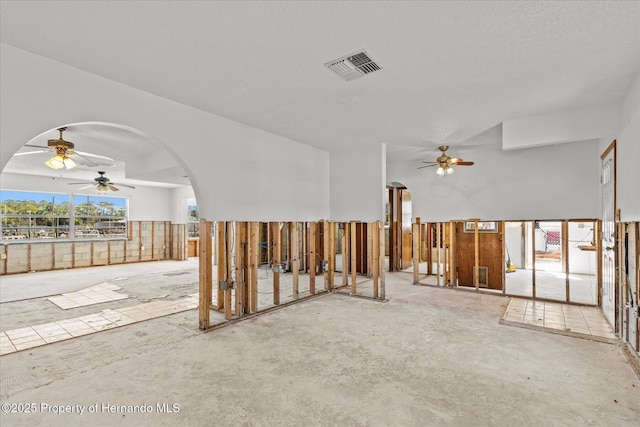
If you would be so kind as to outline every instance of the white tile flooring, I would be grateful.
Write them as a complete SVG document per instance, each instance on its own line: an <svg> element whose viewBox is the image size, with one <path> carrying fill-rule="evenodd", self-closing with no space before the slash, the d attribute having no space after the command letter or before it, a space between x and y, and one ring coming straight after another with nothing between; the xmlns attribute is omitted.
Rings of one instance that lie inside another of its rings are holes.
<svg viewBox="0 0 640 427"><path fill-rule="evenodd" d="M68 309L96 304L130 298L125 294L114 292L121 289L121 287L105 282L76 292L65 293L47 298L48 300L65 310Z"/></svg>
<svg viewBox="0 0 640 427"><path fill-rule="evenodd" d="M506 323L519 324L548 329L552 331L577 334L614 340L616 336L599 308L543 301L537 301L520 298L512 298L502 320Z"/></svg>
<svg viewBox="0 0 640 427"><path fill-rule="evenodd" d="M197 308L198 304L198 293L173 301L155 301L117 309L107 309L97 313L29 327L0 332L0 355L3 355L56 342L115 328L126 325Z"/></svg>

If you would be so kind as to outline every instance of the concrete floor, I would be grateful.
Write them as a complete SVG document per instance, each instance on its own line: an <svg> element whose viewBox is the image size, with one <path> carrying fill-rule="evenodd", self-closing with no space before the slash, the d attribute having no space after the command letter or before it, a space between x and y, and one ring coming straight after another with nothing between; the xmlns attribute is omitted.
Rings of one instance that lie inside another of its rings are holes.
<svg viewBox="0 0 640 427"><path fill-rule="evenodd" d="M410 284L412 277L404 273L386 273L388 303L384 303L333 293L206 333L198 331L197 310L186 311L1 356L0 361L1 425L69 426L78 425L397 425L512 426L573 425L640 426L640 381L618 345L499 324L511 298ZM168 300L192 291L198 270L184 272L184 264L173 262L175 274L162 263L146 263L139 268L158 268L156 275L129 265L129 275L116 282L130 298L105 304L135 304L165 295ZM28 323L49 316L40 309L65 311L43 298L0 304L2 330L15 326L17 317ZM114 279L95 268L86 287ZM60 271L57 281L72 282L76 271ZM71 309L79 314L103 308L101 304ZM1 288L12 280L3 276Z"/></svg>

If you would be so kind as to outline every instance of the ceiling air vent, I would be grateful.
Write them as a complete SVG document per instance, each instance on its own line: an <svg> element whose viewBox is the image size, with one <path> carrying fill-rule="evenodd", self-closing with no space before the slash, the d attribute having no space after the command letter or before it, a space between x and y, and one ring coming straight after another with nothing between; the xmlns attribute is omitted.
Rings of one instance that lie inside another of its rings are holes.
<svg viewBox="0 0 640 427"><path fill-rule="evenodd" d="M367 52L363 50L326 63L325 65L345 80L349 81L381 69L382 68L368 56Z"/></svg>

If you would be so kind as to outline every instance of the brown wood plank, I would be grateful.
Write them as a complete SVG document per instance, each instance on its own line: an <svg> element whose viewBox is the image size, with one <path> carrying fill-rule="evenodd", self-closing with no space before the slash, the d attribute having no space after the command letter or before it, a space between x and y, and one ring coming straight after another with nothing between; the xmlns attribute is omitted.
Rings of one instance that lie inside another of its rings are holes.
<svg viewBox="0 0 640 427"><path fill-rule="evenodd" d="M281 249L280 226L279 222L270 222L271 235L272 243L271 241L273 260L272 258L273 278L273 301L274 305L280 305L280 265L281 259L280 260Z"/></svg>
<svg viewBox="0 0 640 427"><path fill-rule="evenodd" d="M315 222L309 222L309 260L308 267L309 265L309 270L310 292L312 295L316 293L316 286L315 282L316 274L316 260L317 256L316 252L317 232L318 224Z"/></svg>
<svg viewBox="0 0 640 427"><path fill-rule="evenodd" d="M420 240L420 226L419 222L412 224L412 242L413 250L412 254L413 272L413 283L418 285L419 281L419 272ZM419 221L419 219L416 220Z"/></svg>
<svg viewBox="0 0 640 427"><path fill-rule="evenodd" d="M377 224L375 221L369 228L371 237L371 241L372 251L371 255L372 257L372 271L373 293L373 298L375 299L379 298L379 234Z"/></svg>
<svg viewBox="0 0 640 427"><path fill-rule="evenodd" d="M298 299L299 295L299 237L299 222L295 222L290 224L291 244L291 263L293 286L292 292L293 296L293 299Z"/></svg>
<svg viewBox="0 0 640 427"><path fill-rule="evenodd" d="M350 236L351 256L350 267L352 284L351 293L355 295L357 292L357 286L356 282L357 274L357 224L354 220L349 224L350 230Z"/></svg>
<svg viewBox="0 0 640 427"><path fill-rule="evenodd" d="M212 298L212 246L210 237L212 223L204 219L200 219L200 236L201 242L199 256L199 328L204 331L210 327L210 306Z"/></svg>
<svg viewBox="0 0 640 427"><path fill-rule="evenodd" d="M379 299L386 299L385 264L385 230L383 222L378 222L379 234L379 248L378 252L379 254L379 272L380 290Z"/></svg>

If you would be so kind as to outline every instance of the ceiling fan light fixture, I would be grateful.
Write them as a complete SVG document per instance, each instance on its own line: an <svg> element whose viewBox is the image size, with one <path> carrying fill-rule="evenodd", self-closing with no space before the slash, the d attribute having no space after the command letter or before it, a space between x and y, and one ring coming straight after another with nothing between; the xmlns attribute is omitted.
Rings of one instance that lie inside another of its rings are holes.
<svg viewBox="0 0 640 427"><path fill-rule="evenodd" d="M70 158L65 156L63 162L66 169L71 169L77 166L77 164Z"/></svg>
<svg viewBox="0 0 640 427"><path fill-rule="evenodd" d="M439 167L436 172L438 176L443 176L445 173L444 169L441 167Z"/></svg>
<svg viewBox="0 0 640 427"><path fill-rule="evenodd" d="M451 167L449 167L445 170L448 172L446 173L450 175L454 173L454 169Z"/></svg>
<svg viewBox="0 0 640 427"><path fill-rule="evenodd" d="M52 158L45 162L45 164L49 167L53 169L60 169L65 167L64 160L64 156L58 153L58 154L54 155Z"/></svg>

